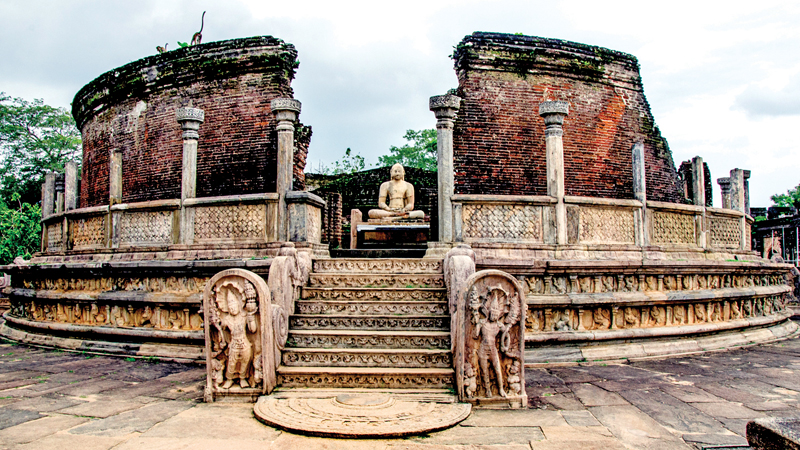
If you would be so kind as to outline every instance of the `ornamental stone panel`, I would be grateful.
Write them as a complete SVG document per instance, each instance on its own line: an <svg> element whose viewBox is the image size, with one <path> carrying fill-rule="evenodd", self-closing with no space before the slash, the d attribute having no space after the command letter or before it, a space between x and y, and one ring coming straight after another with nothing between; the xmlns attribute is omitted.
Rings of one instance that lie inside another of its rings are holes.
<svg viewBox="0 0 800 450"><path fill-rule="evenodd" d="M633 211L626 209L598 208L594 207L581 207L579 214L580 219L579 238L581 243L620 243L633 244L635 241L635 232Z"/></svg>
<svg viewBox="0 0 800 450"><path fill-rule="evenodd" d="M463 206L463 220L462 231L464 239L479 240L506 240L542 242L542 208L537 206L494 204L468 204Z"/></svg>
<svg viewBox="0 0 800 450"><path fill-rule="evenodd" d="M674 213L658 211L653 211L652 216L652 225L651 242L657 244L696 244L694 216L685 214Z"/></svg>

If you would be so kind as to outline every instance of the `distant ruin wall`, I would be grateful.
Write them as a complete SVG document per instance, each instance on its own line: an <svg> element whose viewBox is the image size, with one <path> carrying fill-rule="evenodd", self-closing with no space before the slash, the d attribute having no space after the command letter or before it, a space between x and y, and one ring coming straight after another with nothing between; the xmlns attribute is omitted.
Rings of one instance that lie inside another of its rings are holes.
<svg viewBox="0 0 800 450"><path fill-rule="evenodd" d="M197 197L275 192L277 137L269 100L280 97L292 97L291 81L294 75L297 53L293 46L271 36L263 36L210 43L176 50L145 58L105 73L80 90L73 103L73 114L82 133L84 150L80 208L108 204L109 153L115 149L121 151L123 168L122 201L126 203L180 197L182 154L181 129L175 118L176 109L190 104L205 111L205 122L201 125L197 159ZM304 166L311 129L300 126L295 164ZM304 186L303 167L295 168L295 186Z"/></svg>
<svg viewBox="0 0 800 450"><path fill-rule="evenodd" d="M546 195L546 174L544 124L538 113L538 103L548 100L569 101L570 112L564 123L564 154L566 195L629 199L633 198L631 146L640 139L645 144L648 199L680 203L683 199L670 149L656 127L643 91L637 60L633 56L598 47L552 39L504 34L477 32L464 38L453 53L459 81L458 94L463 100L454 129L454 153L455 189L457 194L482 194Z"/></svg>

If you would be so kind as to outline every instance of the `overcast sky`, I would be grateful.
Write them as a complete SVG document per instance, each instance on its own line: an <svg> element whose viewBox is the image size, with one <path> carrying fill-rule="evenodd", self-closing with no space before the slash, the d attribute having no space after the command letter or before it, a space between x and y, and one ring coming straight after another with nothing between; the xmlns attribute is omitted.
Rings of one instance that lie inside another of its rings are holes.
<svg viewBox="0 0 800 450"><path fill-rule="evenodd" d="M295 97L302 102L301 122L314 127L308 162L313 166L338 160L348 146L372 163L392 145L402 145L405 129L433 128L436 120L427 107L428 98L458 86L450 53L463 37L475 31L506 32L570 40L630 53L639 59L644 87L656 121L670 145L676 164L700 154L709 165L714 181L736 167L753 170L750 182L752 206L768 206L770 194L782 193L800 183L800 156L797 139L800 115L800 4L787 1L678 1L664 2L620 1L408 0L401 2L227 0L222 1L0 0L0 90L13 97L40 98L50 105L68 107L79 88L106 71L157 52L155 46L167 43L174 50L177 41L188 41L199 27L202 11L206 11L203 42L262 35L276 36L297 46L300 64L294 84ZM720 205L719 188L714 182L714 205Z"/></svg>

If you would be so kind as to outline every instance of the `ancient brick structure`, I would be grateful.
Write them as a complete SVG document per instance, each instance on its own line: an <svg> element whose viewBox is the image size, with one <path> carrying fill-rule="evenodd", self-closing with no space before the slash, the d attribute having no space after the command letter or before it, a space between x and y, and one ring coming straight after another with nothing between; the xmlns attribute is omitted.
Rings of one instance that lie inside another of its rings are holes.
<svg viewBox="0 0 800 450"><path fill-rule="evenodd" d="M122 152L122 203L180 198L182 148L180 126L175 120L175 110L188 105L204 110L206 123L214 125L201 127L197 160L197 193L199 197L275 192L276 138L275 119L270 110L270 100L280 97L292 97L291 81L297 66L296 51L293 46L273 37L265 36L210 43L144 58L103 74L79 91L73 103L73 112L83 137L83 169L80 198L80 208L107 204L109 188L109 154L114 150ZM311 134L311 128L299 126L296 135L294 179L297 190L304 187L303 170Z"/></svg>
<svg viewBox="0 0 800 450"><path fill-rule="evenodd" d="M527 194L542 195L546 194L544 126L537 113L539 102L554 100L569 101L570 113L564 124L564 160L566 180L566 195L632 199L631 146L641 140L645 146L648 199L681 203L682 198L671 153L655 124L643 91L637 59L633 56L599 47L552 39L506 34L476 32L462 40L453 54L459 81L457 93L463 100L454 132L456 194Z"/></svg>

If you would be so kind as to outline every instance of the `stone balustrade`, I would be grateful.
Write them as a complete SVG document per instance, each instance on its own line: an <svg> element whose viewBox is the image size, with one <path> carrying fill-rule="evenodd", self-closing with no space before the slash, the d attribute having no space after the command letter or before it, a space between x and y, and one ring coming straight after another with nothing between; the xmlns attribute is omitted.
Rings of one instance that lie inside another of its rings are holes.
<svg viewBox="0 0 800 450"><path fill-rule="evenodd" d="M120 203L112 205L77 209L51 214L42 219L43 229L42 249L46 255L74 251L101 251L105 249L136 250L169 249L182 245L206 245L232 246L276 242L278 237L277 209L279 197L277 193L255 194L163 200L132 203ZM305 233L295 233L291 237L313 244L320 244L320 222L318 218L323 201L312 194L298 193L292 200L297 206L298 214L314 217L318 220L304 219L303 224L316 229ZM181 233L190 230L191 235L181 238ZM191 226L182 226L184 220L191 220ZM289 220L293 219L293 210L289 210ZM182 210L191 210L190 214L181 214Z"/></svg>
<svg viewBox="0 0 800 450"><path fill-rule="evenodd" d="M567 247L578 245L599 248L614 246L642 247L636 243L646 242L663 250L702 249L726 251L750 251L749 231L752 218L737 210L651 201L565 196ZM454 215L454 233L456 241L472 244L528 244L557 245L559 216L555 210L558 200L553 196L479 195L454 195L452 199Z"/></svg>

